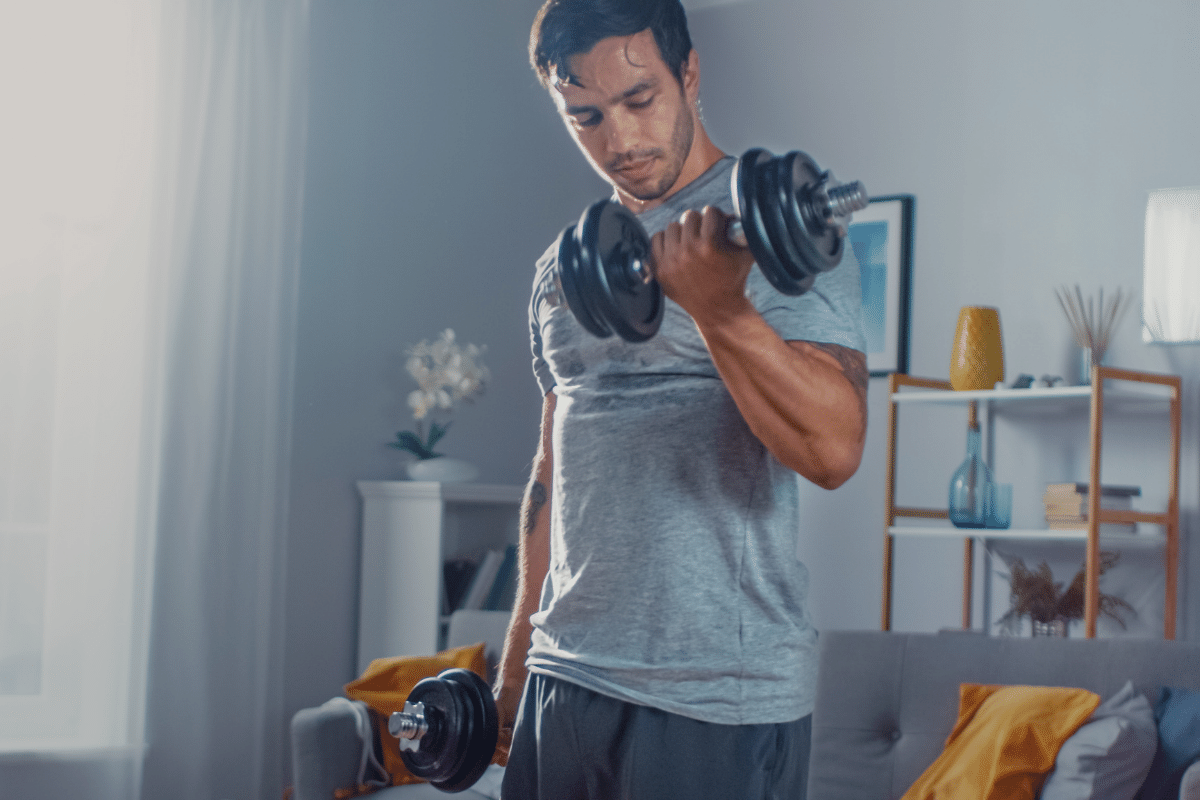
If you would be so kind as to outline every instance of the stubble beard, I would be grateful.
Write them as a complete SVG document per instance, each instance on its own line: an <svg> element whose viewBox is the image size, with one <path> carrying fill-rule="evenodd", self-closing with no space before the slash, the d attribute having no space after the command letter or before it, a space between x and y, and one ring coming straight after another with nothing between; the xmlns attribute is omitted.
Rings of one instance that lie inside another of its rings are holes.
<svg viewBox="0 0 1200 800"><path fill-rule="evenodd" d="M663 197L673 188L681 175L694 140L695 125L685 100L675 121L668 152L659 149L626 155L610 164L610 168L615 170L622 163L652 156L657 157L668 156L665 170L657 182L647 188L639 189L635 186L622 186L623 191L640 201L652 201Z"/></svg>

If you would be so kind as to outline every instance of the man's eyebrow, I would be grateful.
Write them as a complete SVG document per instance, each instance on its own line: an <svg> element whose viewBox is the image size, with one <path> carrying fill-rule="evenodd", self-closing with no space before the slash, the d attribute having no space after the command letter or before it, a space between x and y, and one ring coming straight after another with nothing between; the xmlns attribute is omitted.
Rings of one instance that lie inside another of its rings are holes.
<svg viewBox="0 0 1200 800"><path fill-rule="evenodd" d="M609 101L609 104L615 105L653 88L657 85L656 81L649 79L640 82L631 87ZM572 116L597 110L596 106L592 105L583 105L579 106L567 105L565 108L565 113Z"/></svg>

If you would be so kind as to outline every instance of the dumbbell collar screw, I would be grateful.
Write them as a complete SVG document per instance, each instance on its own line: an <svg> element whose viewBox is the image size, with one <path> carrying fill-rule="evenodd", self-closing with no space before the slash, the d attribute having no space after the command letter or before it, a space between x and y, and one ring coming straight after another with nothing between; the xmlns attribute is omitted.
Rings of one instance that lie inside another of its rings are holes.
<svg viewBox="0 0 1200 800"><path fill-rule="evenodd" d="M389 718L388 727L389 733L399 739L399 750L415 752L419 751L420 741L428 732L429 728L428 722L425 716L425 706L422 702L412 703L406 701L403 712L394 712Z"/></svg>
<svg viewBox="0 0 1200 800"><path fill-rule="evenodd" d="M843 184L837 184L828 189L827 193L833 215L840 217L848 217L855 211L861 210L867 207L870 201L866 190L862 182L857 180Z"/></svg>
<svg viewBox="0 0 1200 800"><path fill-rule="evenodd" d="M642 283L649 283L653 278L653 274L646 260L641 257L633 257L630 262L630 271L635 281Z"/></svg>
<svg viewBox="0 0 1200 800"><path fill-rule="evenodd" d="M865 188L859 180L844 184L838 183L828 171L823 174L820 183L813 189L812 200L814 210L819 219L823 219L826 225L834 229L839 237L846 237L852 213L867 207L870 201Z"/></svg>
<svg viewBox="0 0 1200 800"><path fill-rule="evenodd" d="M642 284L649 284L654 278L649 258L644 248L639 244L639 232L623 233L622 238L618 241L610 258L616 263L624 263L628 265L628 274L626 278L629 282L629 288Z"/></svg>

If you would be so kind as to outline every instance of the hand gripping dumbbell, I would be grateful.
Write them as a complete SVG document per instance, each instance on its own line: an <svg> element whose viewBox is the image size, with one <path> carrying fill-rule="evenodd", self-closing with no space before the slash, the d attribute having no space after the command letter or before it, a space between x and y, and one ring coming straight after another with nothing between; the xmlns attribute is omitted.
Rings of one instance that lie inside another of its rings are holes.
<svg viewBox="0 0 1200 800"><path fill-rule="evenodd" d="M480 778L492 760L496 749L499 731L499 717L492 692L486 682L472 671L464 669L449 669L417 683L406 700L404 711L390 714L388 731L400 740L400 756L410 772L446 792L460 792L470 787Z"/></svg>
<svg viewBox="0 0 1200 800"><path fill-rule="evenodd" d="M803 152L794 151L778 157L758 148L747 151L737 162L731 178L736 215L725 235L733 244L749 248L767 280L782 293L796 297L811 288L817 274L832 269L840 262L851 213L866 207L869 201L862 182L839 183ZM634 214L618 203L605 199L588 206L577 224L567 227L558 238L558 268L550 277L552 302L563 300L585 329L599 338L617 335L631 343L649 340L660 327L664 306L662 291L651 271L650 238Z"/></svg>

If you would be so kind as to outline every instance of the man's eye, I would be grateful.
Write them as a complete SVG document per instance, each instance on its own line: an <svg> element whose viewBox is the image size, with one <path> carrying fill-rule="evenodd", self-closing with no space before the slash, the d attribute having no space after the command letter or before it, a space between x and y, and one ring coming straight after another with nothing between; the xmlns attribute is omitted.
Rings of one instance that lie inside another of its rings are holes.
<svg viewBox="0 0 1200 800"><path fill-rule="evenodd" d="M575 125L582 128L593 127L599 124L602 118L600 114L596 113L591 113L583 115L577 115L572 118Z"/></svg>
<svg viewBox="0 0 1200 800"><path fill-rule="evenodd" d="M628 107L635 109L643 109L649 107L653 102L654 98L652 94L651 96L644 98L639 98L628 101Z"/></svg>

